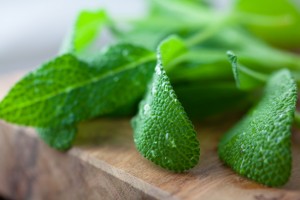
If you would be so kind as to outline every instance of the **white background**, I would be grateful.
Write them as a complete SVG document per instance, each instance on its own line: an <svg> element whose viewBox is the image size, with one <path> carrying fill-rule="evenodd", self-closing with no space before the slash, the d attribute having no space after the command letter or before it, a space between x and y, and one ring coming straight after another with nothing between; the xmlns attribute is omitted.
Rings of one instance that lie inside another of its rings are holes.
<svg viewBox="0 0 300 200"><path fill-rule="evenodd" d="M79 10L86 8L89 9L96 9L102 7L107 9L111 16L126 18L137 16L145 12L145 0L56 0L43 1L39 0L0 0L0 75L13 71L22 69L27 71L36 68L42 63L56 55L65 36L70 29Z"/></svg>

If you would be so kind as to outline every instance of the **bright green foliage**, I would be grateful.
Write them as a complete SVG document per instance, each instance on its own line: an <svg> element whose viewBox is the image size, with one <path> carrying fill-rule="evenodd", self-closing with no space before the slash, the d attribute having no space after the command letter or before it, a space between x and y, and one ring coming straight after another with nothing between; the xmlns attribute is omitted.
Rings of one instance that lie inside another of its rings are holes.
<svg viewBox="0 0 300 200"><path fill-rule="evenodd" d="M129 31L125 30L119 29L118 35L118 39L135 44L142 45L145 47L152 49L156 49L163 39L169 36L174 34L182 36L186 34L186 32L197 30L202 28L214 22L221 17L220 16L219 13L206 8L203 4L194 0L177 1L171 0L159 1L161 0L151 0L150 3L149 15L141 19L135 20L129 25L132 27Z"/></svg>
<svg viewBox="0 0 300 200"><path fill-rule="evenodd" d="M79 51L83 49L90 43L98 36L98 34L108 20L108 18L105 11L103 10L99 10L94 12L90 11L82 11L77 19L75 26L73 40L74 38L74 45L75 51Z"/></svg>
<svg viewBox="0 0 300 200"><path fill-rule="evenodd" d="M246 18L252 19L248 24L248 28L254 33L258 36L271 43L278 46L292 48L299 48L300 44L300 4L296 5L296 1L288 0L263 0L265 1L257 0L237 0L236 10L244 14L240 16L241 19Z"/></svg>
<svg viewBox="0 0 300 200"><path fill-rule="evenodd" d="M67 150L72 147L72 143L76 135L77 131L77 130L76 126L72 124L72 125L63 126L55 128L38 128L37 131L39 135L43 140L46 143L53 148L57 149L58 150Z"/></svg>
<svg viewBox="0 0 300 200"><path fill-rule="evenodd" d="M160 46L160 51L164 53L161 54L161 61L163 66L167 66L176 58L187 52L188 50L185 44L179 37L175 36L171 36L164 40Z"/></svg>
<svg viewBox="0 0 300 200"><path fill-rule="evenodd" d="M180 172L187 170L193 167L198 163L200 150L199 147L199 143L196 137L196 133L183 108L178 100L162 65L161 57L166 49L159 49L158 57L158 61L152 81L145 97L140 104L138 115L133 119L132 123L134 131L134 141L139 152L146 158L158 165L162 167L173 171Z"/></svg>
<svg viewBox="0 0 300 200"><path fill-rule="evenodd" d="M198 163L200 150L195 131L187 116L203 119L209 116L221 116L227 111L243 111L261 96L260 91L272 73L286 67L300 84L300 56L295 54L269 46L266 42L285 47L299 47L299 10L292 5L297 1L279 0L242 0L232 1L225 13L214 7L212 2L207 0L149 0L149 10L142 18L126 20L108 17L104 10L84 11L80 13L67 40L59 56L26 76L15 85L0 104L0 118L14 123L38 127L41 138L52 147L62 150L70 148L76 133L78 122L96 117L116 117L132 115L136 111L138 103L146 92L145 98L140 104L140 109L133 121L134 137L137 148L143 156L164 168L179 172L190 169ZM290 171L289 129L291 124L296 96L295 84L286 70L273 75L267 85L265 96L255 109L224 138L220 145L219 152L222 159L239 173L266 185L276 186L284 183L288 178ZM103 28L107 28L115 46L103 47L104 51L98 53L95 41ZM134 45L140 45L154 51L160 43L158 57L158 64L155 69L156 54L150 51ZM228 53L230 64L224 53L229 50L236 52L239 58L232 52ZM263 41L252 35L248 30L267 40Z"/></svg>
<svg viewBox="0 0 300 200"><path fill-rule="evenodd" d="M99 33L104 26L108 24L109 20L108 16L104 10L100 10L92 11L84 10L82 11L81 11L77 18L73 28L70 34L66 39L64 42L61 52L65 53L72 52L80 52L85 49L88 45L96 39L99 34Z"/></svg>
<svg viewBox="0 0 300 200"><path fill-rule="evenodd" d="M233 52L228 51L227 54L230 62L232 66L233 73L237 87L240 89L244 90L248 90L260 87L263 85L267 78L268 77L264 75L252 70L238 64L237 57Z"/></svg>
<svg viewBox="0 0 300 200"><path fill-rule="evenodd" d="M145 92L146 86L151 77L151 73L154 68L153 60L155 57L152 53L142 48L125 44L119 44L111 47L99 56L99 60L95 60L92 65L80 61L75 57L71 55L64 55L55 59L44 65L34 72L29 74L16 84L0 104L0 117L10 122L26 125L40 127L59 127L63 124L70 124L112 112L117 108L127 104L135 100Z"/></svg>
<svg viewBox="0 0 300 200"><path fill-rule="evenodd" d="M242 120L224 136L219 145L219 157L235 171L240 174L258 182L270 186L280 186L284 184L288 181L291 171L291 127L293 120L297 95L297 90L295 82L292 78L288 70L282 70L271 76L266 86L264 95L256 107Z"/></svg>

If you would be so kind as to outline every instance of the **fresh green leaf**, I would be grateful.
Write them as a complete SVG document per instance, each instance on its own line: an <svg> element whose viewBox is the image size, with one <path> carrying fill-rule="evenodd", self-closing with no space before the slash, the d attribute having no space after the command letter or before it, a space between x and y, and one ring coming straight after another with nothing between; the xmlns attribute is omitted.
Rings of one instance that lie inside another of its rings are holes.
<svg viewBox="0 0 300 200"><path fill-rule="evenodd" d="M239 59L242 64L247 66L257 71L261 71L270 73L280 69L284 66L284 67L289 69L298 71L300 68L300 56L289 52L274 48L258 38L257 38L250 34L246 31L240 28L232 27L226 27L219 32L211 38L202 43L201 48L211 49L215 49L221 53L223 53L219 51L226 51L229 49L239 53Z"/></svg>
<svg viewBox="0 0 300 200"><path fill-rule="evenodd" d="M109 20L107 15L105 11L103 10L98 10L94 11L82 10L78 16L73 29L71 33L67 39L66 40L62 48L61 52L65 53L65 52L69 53L70 52L79 52L85 49L90 43L96 39L99 34L99 33L104 26L108 24Z"/></svg>
<svg viewBox="0 0 300 200"><path fill-rule="evenodd" d="M232 66L232 69L236 84L239 89L246 90L250 90L259 87L263 85L267 79L267 76L265 75L252 70L238 64L237 57L233 52L229 51L228 50L227 54L230 62Z"/></svg>
<svg viewBox="0 0 300 200"><path fill-rule="evenodd" d="M40 137L42 138L44 142L48 144L49 146L58 150L63 150L61 151L67 150L72 147L72 143L76 135L77 131L77 130L76 126L72 124L73 125L69 125L53 128L38 128L37 131Z"/></svg>
<svg viewBox="0 0 300 200"><path fill-rule="evenodd" d="M146 158L158 165L162 167L173 171L180 172L187 170L193 167L198 163L200 150L199 147L199 143L196 136L196 133L183 108L177 98L164 69L163 69L161 57L163 57L164 52L166 49L159 49L158 56L158 63L155 68L155 72L147 93L144 100L140 103L138 115L133 119L132 124L134 131L134 141L139 152Z"/></svg>
<svg viewBox="0 0 300 200"><path fill-rule="evenodd" d="M107 23L108 19L108 18L105 11L103 10L99 10L94 12L88 11L82 11L79 16L77 20L75 25L74 38L74 46L76 51L79 51L83 49L92 41L96 38L99 32L105 23Z"/></svg>
<svg viewBox="0 0 300 200"><path fill-rule="evenodd" d="M224 18L223 13L215 12L202 5L200 2L192 0L193 1L163 1L151 0L151 8L148 15L142 19L131 21L129 24L129 30L123 30L119 27L116 35L119 40L139 45L142 45L153 50L160 44L161 40L172 34L183 36L189 35L190 33L203 28L203 29L217 21Z"/></svg>
<svg viewBox="0 0 300 200"><path fill-rule="evenodd" d="M160 51L164 53L162 54L161 55L161 61L163 66L167 66L171 63L173 59L181 55L182 54L187 52L187 48L185 44L179 37L175 36L170 36L162 43L160 47Z"/></svg>
<svg viewBox="0 0 300 200"><path fill-rule="evenodd" d="M47 63L34 72L29 74L16 84L0 104L0 117L10 122L26 125L40 127L58 127L62 124L71 124L94 117L112 112L117 108L132 102L141 96L144 92L151 77L154 66L155 55L151 52L142 48L126 44L119 44L109 48L98 57L91 65L80 61L72 55L63 55Z"/></svg>
<svg viewBox="0 0 300 200"><path fill-rule="evenodd" d="M158 14L162 18L170 18L176 19L177 22L181 22L182 23L186 22L188 24L193 23L197 23L198 21L199 25L200 25L205 22L206 24L210 23L214 20L219 18L223 13L217 12L211 9L206 9L208 8L199 3L194 1L183 1L165 0L167 1L152 0L152 13L150 13L150 14L158 16ZM185 26L187 24L181 24L181 26ZM168 26L168 24L165 25Z"/></svg>
<svg viewBox="0 0 300 200"><path fill-rule="evenodd" d="M278 21L274 23L273 22L271 27L269 22L262 24L263 18L261 17L256 17L257 19L252 21L252 23L247 26L253 33L274 45L282 47L295 48L299 48L300 44L300 6L294 2L289 0L266 0L262 1L258 0L238 0L236 6L236 10L251 17L251 15L255 17L258 15L268 17L272 17ZM244 19L241 16L240 19Z"/></svg>
<svg viewBox="0 0 300 200"><path fill-rule="evenodd" d="M290 72L286 70L282 70L271 76L266 86L264 95L258 104L251 112L226 134L220 142L218 150L220 158L235 171L240 174L258 182L270 186L280 186L284 184L288 181L291 171L291 125L292 125L297 97L297 88L295 82L292 78Z"/></svg>

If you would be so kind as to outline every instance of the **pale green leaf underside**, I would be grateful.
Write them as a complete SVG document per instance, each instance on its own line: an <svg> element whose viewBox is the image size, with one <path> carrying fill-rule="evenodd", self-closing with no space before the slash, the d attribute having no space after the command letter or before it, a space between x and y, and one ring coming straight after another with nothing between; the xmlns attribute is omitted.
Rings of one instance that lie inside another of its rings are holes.
<svg viewBox="0 0 300 200"><path fill-rule="evenodd" d="M290 130L293 118L297 96L297 90L296 85L291 76L290 72L286 70L282 70L271 76L266 86L264 95L256 107L242 120L224 136L219 145L219 155L222 160L230 166L238 173L260 183L270 186L280 186L288 181L291 171L291 146L290 142L291 130Z"/></svg>
<svg viewBox="0 0 300 200"><path fill-rule="evenodd" d="M162 167L173 171L180 172L187 170L193 167L198 163L200 151L199 144L196 135L196 133L183 108L178 100L162 65L160 58L159 58L151 84L150 84L144 100L140 103L138 115L133 119L132 123L134 130L134 138L135 144L139 152L146 158L158 165ZM163 54L164 52L160 50L159 55Z"/></svg>
<svg viewBox="0 0 300 200"><path fill-rule="evenodd" d="M80 61L72 55L63 55L44 65L39 69L34 72L29 74L16 84L0 104L0 117L10 122L37 127L58 127L62 124L71 124L100 115L110 113L120 106L125 105L135 100L143 94L154 67L153 59L155 58L153 54L145 49L125 44L119 44L111 47L99 56L99 60L90 65Z"/></svg>

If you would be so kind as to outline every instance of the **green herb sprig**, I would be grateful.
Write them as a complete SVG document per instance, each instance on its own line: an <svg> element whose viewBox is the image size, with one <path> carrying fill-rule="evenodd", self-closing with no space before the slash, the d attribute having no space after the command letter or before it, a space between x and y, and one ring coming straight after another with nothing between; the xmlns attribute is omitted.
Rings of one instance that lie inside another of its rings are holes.
<svg viewBox="0 0 300 200"><path fill-rule="evenodd" d="M97 117L110 116L131 116L138 107L138 112L132 120L135 146L144 157L163 168L177 172L189 170L198 164L200 155L200 147L197 135L189 118L200 120L234 111L244 112L252 106L245 117L226 133L219 145L218 152L221 160L239 174L248 178L269 186L281 186L288 181L291 170L290 130L296 112L295 125L300 124L300 115L295 109L297 94L297 86L300 82L300 56L278 47L299 48L299 35L300 14L291 1L286 0L261 3L258 11L257 0L238 0L233 3L228 11L222 12L204 1L192 0L149 0L148 16L133 20L115 19L102 9L93 11L84 10L79 14L58 55L21 79L0 103L0 118L12 123L36 127L41 138L52 147L59 150L66 150L71 148L77 132L78 123ZM113 42L104 47L98 47L94 43L104 29L113 36Z"/></svg>

